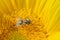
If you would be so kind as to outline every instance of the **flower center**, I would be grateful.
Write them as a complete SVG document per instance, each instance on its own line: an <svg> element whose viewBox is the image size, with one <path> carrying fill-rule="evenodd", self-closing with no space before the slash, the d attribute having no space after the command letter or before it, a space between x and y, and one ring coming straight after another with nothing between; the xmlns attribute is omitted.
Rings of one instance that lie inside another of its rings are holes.
<svg viewBox="0 0 60 40"><path fill-rule="evenodd" d="M38 15L35 15L31 14L33 15L29 14L29 10L27 14L26 10L24 10L19 12L17 13L21 15L19 17L23 19L23 25L22 26L18 28L18 33L20 33L24 35L25 35L25 38L26 36L28 40L46 40L47 36L47 32L44 28L44 23L43 25L42 21L40 21L39 15L38 17L34 17ZM30 25L25 25L28 24ZM22 14L22 12L23 12L23 13ZM18 23L19 23L19 22L18 21Z"/></svg>
<svg viewBox="0 0 60 40"><path fill-rule="evenodd" d="M47 31L44 29L44 25L40 19L38 15L34 15L33 13L31 14L29 10L27 12L26 10L14 11L11 15L12 15L7 17L7 15L5 16L5 19L6 21L5 22L7 22L7 23L3 23L3 25L8 26L8 29L6 28L9 31L9 33L6 32L5 34L10 34L11 31L13 33L13 31L12 30L16 31L17 28L17 33L20 33L26 37L27 37L28 40L46 40L47 37ZM38 16L37 18L36 16ZM9 21L7 22L7 21ZM10 22L8 23L8 22ZM16 35L18 35L16 34ZM11 35L11 36L13 36ZM4 33L4 32L3 33ZM5 35L6 36L6 35Z"/></svg>

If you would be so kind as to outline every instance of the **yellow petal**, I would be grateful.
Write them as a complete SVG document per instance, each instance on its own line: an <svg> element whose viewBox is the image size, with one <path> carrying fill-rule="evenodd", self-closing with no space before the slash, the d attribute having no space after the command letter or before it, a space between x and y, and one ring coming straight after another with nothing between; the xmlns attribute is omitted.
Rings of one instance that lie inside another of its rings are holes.
<svg viewBox="0 0 60 40"><path fill-rule="evenodd" d="M59 0L49 0L48 2L50 2L50 4L48 3L44 9L44 11L42 13L45 13L41 15L43 16L43 20L46 21L45 23L46 23L46 26L45 27L47 27L47 29L49 31L53 30L53 28L57 28L56 24L60 24L56 22L60 21L60 5L59 4L60 4L60 1ZM51 1L53 2L51 3ZM45 10L46 10L46 11ZM48 11L47 11L48 10Z"/></svg>
<svg viewBox="0 0 60 40"><path fill-rule="evenodd" d="M60 40L60 32L54 32L52 35L51 33L47 40Z"/></svg>

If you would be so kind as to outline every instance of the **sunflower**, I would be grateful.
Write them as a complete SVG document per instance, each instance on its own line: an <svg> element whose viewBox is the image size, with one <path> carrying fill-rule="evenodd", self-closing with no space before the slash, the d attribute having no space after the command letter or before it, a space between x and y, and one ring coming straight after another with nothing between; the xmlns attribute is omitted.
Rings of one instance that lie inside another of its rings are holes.
<svg viewBox="0 0 60 40"><path fill-rule="evenodd" d="M0 0L0 40L60 40L60 0Z"/></svg>

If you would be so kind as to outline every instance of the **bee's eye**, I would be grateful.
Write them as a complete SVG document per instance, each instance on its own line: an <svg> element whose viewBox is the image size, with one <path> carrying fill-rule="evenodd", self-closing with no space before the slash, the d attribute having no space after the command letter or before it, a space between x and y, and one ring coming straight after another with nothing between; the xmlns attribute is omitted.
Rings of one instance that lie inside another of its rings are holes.
<svg viewBox="0 0 60 40"><path fill-rule="evenodd" d="M24 22L26 24L30 24L31 23L30 19L25 19Z"/></svg>

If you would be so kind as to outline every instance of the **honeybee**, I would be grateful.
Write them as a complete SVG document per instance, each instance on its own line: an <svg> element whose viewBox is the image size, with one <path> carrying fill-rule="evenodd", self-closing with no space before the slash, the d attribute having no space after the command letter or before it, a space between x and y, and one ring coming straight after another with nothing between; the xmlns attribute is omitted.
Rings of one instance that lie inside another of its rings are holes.
<svg viewBox="0 0 60 40"><path fill-rule="evenodd" d="M30 19L27 18L23 20L21 19L17 19L17 21L16 26L18 26L26 24L30 24L31 23Z"/></svg>

